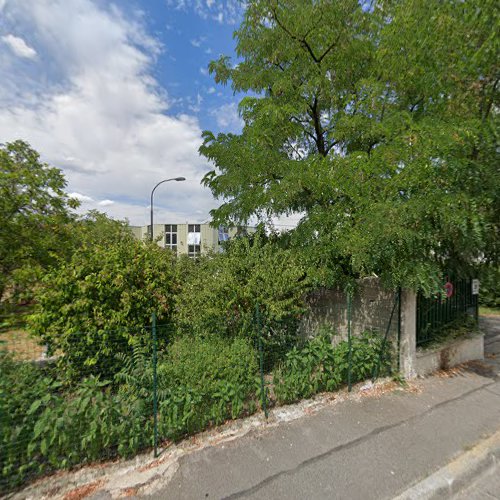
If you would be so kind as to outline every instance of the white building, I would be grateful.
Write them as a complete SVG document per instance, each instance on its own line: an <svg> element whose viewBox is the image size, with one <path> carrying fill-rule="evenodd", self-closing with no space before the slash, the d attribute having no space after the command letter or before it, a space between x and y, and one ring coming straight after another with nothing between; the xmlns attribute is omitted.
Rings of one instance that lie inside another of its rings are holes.
<svg viewBox="0 0 500 500"><path fill-rule="evenodd" d="M178 255L185 254L194 257L210 251L220 251L222 242L226 241L238 234L255 232L255 228L250 227L238 228L229 228L219 227L219 229L215 229L208 224L154 224L153 231L153 237L161 247L169 248ZM134 235L139 239L143 240L150 237L150 225L145 226L131 226Z"/></svg>

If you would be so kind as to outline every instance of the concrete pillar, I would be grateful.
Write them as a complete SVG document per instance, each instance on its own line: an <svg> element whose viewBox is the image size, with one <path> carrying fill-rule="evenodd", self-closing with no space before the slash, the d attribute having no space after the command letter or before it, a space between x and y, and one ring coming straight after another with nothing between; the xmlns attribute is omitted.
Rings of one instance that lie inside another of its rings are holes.
<svg viewBox="0 0 500 500"><path fill-rule="evenodd" d="M401 290L401 321L400 344L400 371L404 378L410 379L416 377L416 319L417 297L415 292L408 290Z"/></svg>

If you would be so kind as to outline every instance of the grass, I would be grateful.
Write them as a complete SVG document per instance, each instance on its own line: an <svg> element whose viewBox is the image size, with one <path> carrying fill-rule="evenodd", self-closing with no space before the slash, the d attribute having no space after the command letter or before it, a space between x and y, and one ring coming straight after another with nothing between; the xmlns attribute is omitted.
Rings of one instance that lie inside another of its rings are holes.
<svg viewBox="0 0 500 500"><path fill-rule="evenodd" d="M480 306L479 309L479 315L482 316L500 316L500 308L494 308L490 307Z"/></svg>

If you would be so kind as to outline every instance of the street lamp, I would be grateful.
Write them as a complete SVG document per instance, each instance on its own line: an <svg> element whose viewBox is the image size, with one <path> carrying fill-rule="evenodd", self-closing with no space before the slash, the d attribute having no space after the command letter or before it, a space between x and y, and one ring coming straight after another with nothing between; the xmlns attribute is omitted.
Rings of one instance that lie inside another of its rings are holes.
<svg viewBox="0 0 500 500"><path fill-rule="evenodd" d="M156 184L153 189L151 193L150 204L150 227L151 225L150 240L152 243L153 239L153 196L155 191L158 186L166 182L173 181L183 181L187 180L183 177L175 177L177 178L172 178L163 180Z"/></svg>

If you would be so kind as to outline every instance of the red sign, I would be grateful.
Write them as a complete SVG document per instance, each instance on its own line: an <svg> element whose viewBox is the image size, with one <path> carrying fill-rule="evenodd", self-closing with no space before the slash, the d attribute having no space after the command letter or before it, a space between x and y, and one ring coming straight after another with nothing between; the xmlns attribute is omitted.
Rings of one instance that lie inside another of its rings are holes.
<svg viewBox="0 0 500 500"><path fill-rule="evenodd" d="M444 286L445 291L446 293L446 297L449 298L453 296L454 290L453 284L449 281L447 281Z"/></svg>

